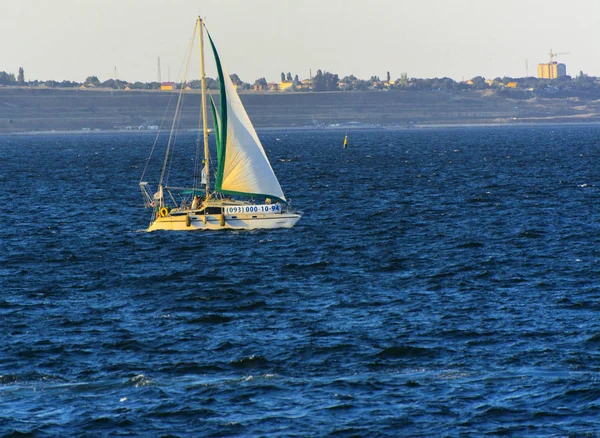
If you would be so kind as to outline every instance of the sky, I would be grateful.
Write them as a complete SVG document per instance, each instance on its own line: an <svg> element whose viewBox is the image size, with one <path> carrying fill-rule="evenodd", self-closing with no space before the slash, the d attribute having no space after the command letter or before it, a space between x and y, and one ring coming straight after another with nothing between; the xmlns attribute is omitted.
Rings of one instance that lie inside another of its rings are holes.
<svg viewBox="0 0 600 438"><path fill-rule="evenodd" d="M403 73L416 78L449 77L459 81L482 75L486 78L536 76L539 62L548 62L550 50L561 54L554 59L567 65L567 74L575 76L581 72L600 77L600 57L595 53L600 34L600 0L433 0L0 0L0 70L16 74L23 66L26 80L70 80L80 82L93 75L103 81L115 77L123 80L149 82L158 80L157 58L161 60L161 79L178 80L197 15L203 16L227 70L250 84L260 77L279 82L282 71L306 79L319 69L343 76L353 74L363 80L377 75L383 79L388 71L394 80ZM197 79L199 69L194 62L189 76ZM207 66L207 76L216 77L214 67Z"/></svg>

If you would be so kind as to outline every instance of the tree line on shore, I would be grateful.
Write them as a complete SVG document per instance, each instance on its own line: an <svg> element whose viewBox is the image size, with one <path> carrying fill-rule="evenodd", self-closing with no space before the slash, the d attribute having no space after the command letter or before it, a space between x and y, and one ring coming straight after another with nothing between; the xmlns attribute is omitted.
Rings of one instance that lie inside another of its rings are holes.
<svg viewBox="0 0 600 438"><path fill-rule="evenodd" d="M319 69L311 79L301 81L297 75L281 72L281 82L289 85L285 91L313 91L317 92L330 91L406 90L423 91L446 91L479 90L513 91L518 90L535 92L539 94L560 94L566 92L600 92L600 81L595 77L580 72L576 77L565 76L555 79L540 79L533 77L514 78L508 77L497 77L492 80L487 80L481 76L477 76L467 81L456 81L448 77L438 78L409 78L405 72L396 80L392 80L389 72L384 80L375 75L365 81L350 74L340 79L338 75ZM75 88L86 87L120 89L157 90L161 88L161 82L130 82L112 78L101 82L97 76L89 76L82 82L64 80L60 81L50 80L45 81L35 80L26 81L23 68L19 67L17 76L0 70L0 86L19 86L61 88ZM231 80L239 89L252 90L278 89L280 84L268 83L264 77L259 78L252 83L243 82L237 74L231 74ZM174 84L174 90L183 85L198 90L201 86L200 80L192 80L182 84ZM206 77L207 88L218 90L219 80Z"/></svg>

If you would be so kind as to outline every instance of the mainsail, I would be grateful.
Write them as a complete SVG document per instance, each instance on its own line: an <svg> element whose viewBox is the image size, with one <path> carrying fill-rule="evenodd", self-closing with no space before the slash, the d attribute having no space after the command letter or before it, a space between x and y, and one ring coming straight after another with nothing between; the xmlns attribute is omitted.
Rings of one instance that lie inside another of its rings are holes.
<svg viewBox="0 0 600 438"><path fill-rule="evenodd" d="M280 185L269 162L263 147L235 89L228 73L222 66L214 44L209 33L209 38L215 58L220 82L220 115L219 132L217 144L218 150L218 166L215 184L216 191L228 194L252 196L264 196L286 200Z"/></svg>

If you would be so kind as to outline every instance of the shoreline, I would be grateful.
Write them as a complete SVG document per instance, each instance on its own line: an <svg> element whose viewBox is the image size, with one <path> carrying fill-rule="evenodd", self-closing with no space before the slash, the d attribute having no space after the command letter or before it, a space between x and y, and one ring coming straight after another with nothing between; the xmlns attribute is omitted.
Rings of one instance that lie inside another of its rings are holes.
<svg viewBox="0 0 600 438"><path fill-rule="evenodd" d="M417 124L410 126L350 126L280 127L268 127L256 128L257 133L268 132L342 131L346 132L367 131L417 131L451 129L477 129L500 128L514 129L521 128L534 128L563 127L567 128L580 127L600 127L600 122L570 122L510 123L500 124L485 123L479 124L475 123L437 124ZM0 137L26 137L64 135L96 136L101 135L141 135L152 136L168 134L168 130L142 130L108 129L91 131L73 130L59 130L20 132L0 132ZM201 130L195 129L180 130L180 134L197 134Z"/></svg>

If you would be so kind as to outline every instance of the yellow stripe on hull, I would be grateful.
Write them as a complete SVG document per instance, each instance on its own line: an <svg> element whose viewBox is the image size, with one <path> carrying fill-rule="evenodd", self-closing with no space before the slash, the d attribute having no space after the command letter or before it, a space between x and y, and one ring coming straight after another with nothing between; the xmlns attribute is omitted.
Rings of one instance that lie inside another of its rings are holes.
<svg viewBox="0 0 600 438"><path fill-rule="evenodd" d="M158 217L149 227L147 231L165 230L184 231L209 230L222 230L227 229L240 230L290 228L294 226L301 216L299 214L283 213L277 214L235 215L237 216L224 215L224 222L220 215L198 215L190 214L162 217Z"/></svg>

